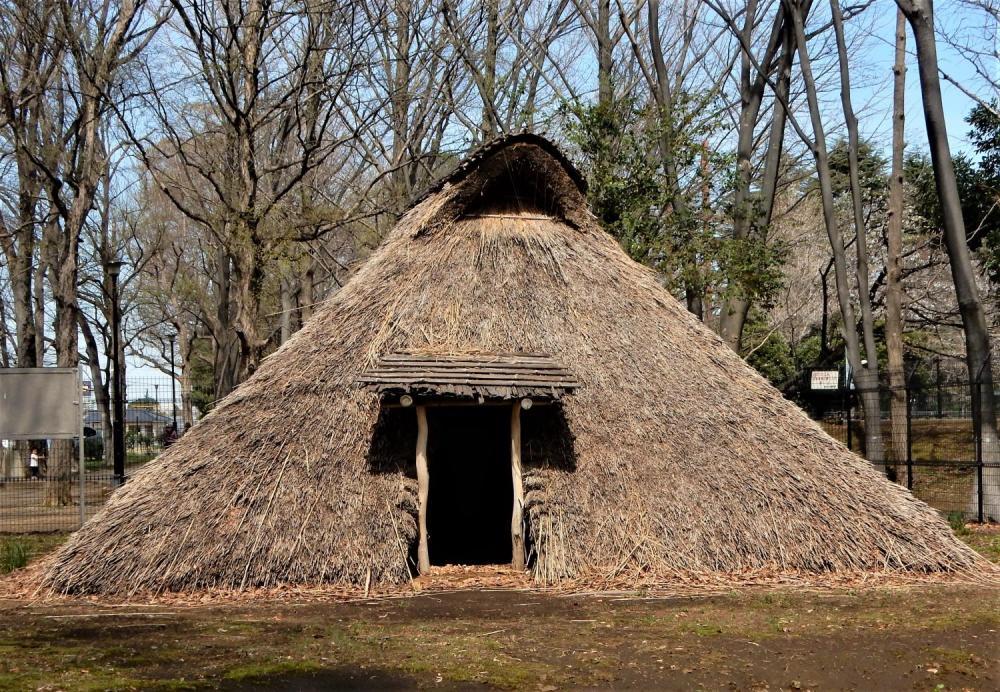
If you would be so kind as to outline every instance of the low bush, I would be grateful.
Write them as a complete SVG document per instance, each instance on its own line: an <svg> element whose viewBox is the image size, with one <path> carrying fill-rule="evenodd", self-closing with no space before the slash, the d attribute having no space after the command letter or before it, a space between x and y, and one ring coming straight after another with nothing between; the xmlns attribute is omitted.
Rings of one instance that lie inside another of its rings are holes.
<svg viewBox="0 0 1000 692"><path fill-rule="evenodd" d="M968 533L968 530L966 526L966 520L964 512L958 511L953 511L948 514L948 523L957 535L964 535Z"/></svg>
<svg viewBox="0 0 1000 692"><path fill-rule="evenodd" d="M28 550L25 544L21 541L17 539L4 539L0 545L0 573L6 574L16 569L24 567L28 561Z"/></svg>

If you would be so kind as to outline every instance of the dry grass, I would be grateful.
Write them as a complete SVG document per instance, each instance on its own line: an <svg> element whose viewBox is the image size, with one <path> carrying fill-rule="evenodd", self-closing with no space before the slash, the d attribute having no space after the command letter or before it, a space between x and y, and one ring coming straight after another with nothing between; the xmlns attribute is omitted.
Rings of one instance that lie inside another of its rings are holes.
<svg viewBox="0 0 1000 692"><path fill-rule="evenodd" d="M561 408L572 437L568 458L548 459L544 449L525 468L534 578L545 583L669 582L686 574L731 575L759 571L792 574L966 572L993 568L957 539L936 513L827 436L669 295L651 272L632 261L593 219L577 186L561 165L538 145L514 142L414 206L355 277L252 377L168 451L142 469L57 555L43 583L56 592L121 594L202 589L243 589L332 583L358 588L406 583L411 572L406 560L415 538L412 447L371 438L379 417L379 400L355 386L359 373L389 351L416 350L548 353L571 368L583 386ZM544 179L544 209L482 208L483 192L506 180Z"/></svg>

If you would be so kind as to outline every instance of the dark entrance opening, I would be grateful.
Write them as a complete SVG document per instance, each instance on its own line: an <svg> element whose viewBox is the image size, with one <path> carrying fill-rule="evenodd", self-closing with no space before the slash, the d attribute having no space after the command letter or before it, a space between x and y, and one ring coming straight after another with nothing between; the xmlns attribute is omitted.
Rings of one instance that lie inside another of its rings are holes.
<svg viewBox="0 0 1000 692"><path fill-rule="evenodd" d="M432 565L457 564L503 564L512 561L511 524L513 497L510 455L510 408L506 406L428 407L428 450L429 490L427 516L429 558Z"/></svg>

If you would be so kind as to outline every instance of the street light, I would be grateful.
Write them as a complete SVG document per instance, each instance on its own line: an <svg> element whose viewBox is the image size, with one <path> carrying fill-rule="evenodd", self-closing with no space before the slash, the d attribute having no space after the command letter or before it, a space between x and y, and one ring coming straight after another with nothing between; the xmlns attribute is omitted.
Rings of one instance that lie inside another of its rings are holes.
<svg viewBox="0 0 1000 692"><path fill-rule="evenodd" d="M110 360L113 364L112 393L113 415L112 427L113 463L115 486L121 486L125 480L125 398L124 383L121 370L120 351L120 343L121 319L118 280L124 262L113 260L105 263L105 270L110 279L112 350L112 356Z"/></svg>

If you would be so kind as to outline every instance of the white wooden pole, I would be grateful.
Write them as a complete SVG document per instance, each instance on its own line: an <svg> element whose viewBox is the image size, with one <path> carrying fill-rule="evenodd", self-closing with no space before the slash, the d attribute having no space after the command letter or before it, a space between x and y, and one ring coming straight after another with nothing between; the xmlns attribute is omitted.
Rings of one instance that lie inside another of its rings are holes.
<svg viewBox="0 0 1000 692"><path fill-rule="evenodd" d="M427 506L429 491L429 475L427 459L427 447L428 429L425 405L417 405L416 410L418 428L416 450L416 464L418 487L418 517L419 531L418 554L418 570L422 575L430 569L427 527Z"/></svg>

